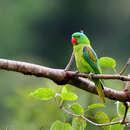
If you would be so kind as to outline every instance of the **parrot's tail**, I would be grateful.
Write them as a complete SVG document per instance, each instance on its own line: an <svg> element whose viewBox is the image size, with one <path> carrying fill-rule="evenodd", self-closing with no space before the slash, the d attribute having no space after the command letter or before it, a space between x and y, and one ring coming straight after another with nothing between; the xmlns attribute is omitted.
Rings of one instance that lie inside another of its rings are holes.
<svg viewBox="0 0 130 130"><path fill-rule="evenodd" d="M105 104L105 99L104 96L105 98L104 93L103 88L104 90L102 82L98 79L94 79L94 83L95 83L98 94L103 104Z"/></svg>

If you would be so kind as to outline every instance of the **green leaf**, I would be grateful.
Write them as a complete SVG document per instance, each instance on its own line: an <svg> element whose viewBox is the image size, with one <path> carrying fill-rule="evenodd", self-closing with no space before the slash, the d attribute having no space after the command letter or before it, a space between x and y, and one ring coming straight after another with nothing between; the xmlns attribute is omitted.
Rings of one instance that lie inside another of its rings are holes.
<svg viewBox="0 0 130 130"><path fill-rule="evenodd" d="M97 114L96 112L95 118L98 122L98 123L102 124L107 123L111 122L110 121L109 117L103 112L98 112ZM110 126L104 126L102 127L106 130L110 130Z"/></svg>
<svg viewBox="0 0 130 130"><path fill-rule="evenodd" d="M48 100L53 98L55 94L54 90L50 88L40 88L36 90L29 95L35 97L36 97L40 99L41 100Z"/></svg>
<svg viewBox="0 0 130 130"><path fill-rule="evenodd" d="M87 110L91 110L92 109L104 107L104 104L93 104L89 106L88 106Z"/></svg>
<svg viewBox="0 0 130 130"><path fill-rule="evenodd" d="M117 113L120 118L124 115L125 109L125 107L122 102L117 101L116 103L117 107Z"/></svg>
<svg viewBox="0 0 130 130"><path fill-rule="evenodd" d="M126 125L118 124L114 124L116 125L112 125L110 126L110 130L123 130L125 126ZM121 120L119 119L121 118L117 117L115 118L110 122L115 122Z"/></svg>
<svg viewBox="0 0 130 130"><path fill-rule="evenodd" d="M62 90L61 94L61 98L64 100L77 100L78 98L79 97L75 94L71 92L68 92L67 88L65 86Z"/></svg>
<svg viewBox="0 0 130 130"><path fill-rule="evenodd" d="M84 110L81 105L77 103L73 103L70 107L71 110L76 114L80 115L80 114L84 115Z"/></svg>
<svg viewBox="0 0 130 130"><path fill-rule="evenodd" d="M99 60L99 65L103 67L115 68L116 64L116 62L113 58L107 57L101 57Z"/></svg>
<svg viewBox="0 0 130 130"><path fill-rule="evenodd" d="M74 117L72 121L72 130L84 130L86 127L86 121L84 119L80 118Z"/></svg>
<svg viewBox="0 0 130 130"><path fill-rule="evenodd" d="M58 120L54 122L51 127L50 130L71 130L71 125L68 123L64 123L60 121L59 122Z"/></svg>

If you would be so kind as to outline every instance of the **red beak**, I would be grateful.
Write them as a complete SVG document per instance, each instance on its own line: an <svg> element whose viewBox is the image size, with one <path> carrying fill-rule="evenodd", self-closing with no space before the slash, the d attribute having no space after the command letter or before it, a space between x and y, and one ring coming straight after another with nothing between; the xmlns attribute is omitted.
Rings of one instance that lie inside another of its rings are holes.
<svg viewBox="0 0 130 130"><path fill-rule="evenodd" d="M77 41L76 38L72 37L72 44L75 45Z"/></svg>

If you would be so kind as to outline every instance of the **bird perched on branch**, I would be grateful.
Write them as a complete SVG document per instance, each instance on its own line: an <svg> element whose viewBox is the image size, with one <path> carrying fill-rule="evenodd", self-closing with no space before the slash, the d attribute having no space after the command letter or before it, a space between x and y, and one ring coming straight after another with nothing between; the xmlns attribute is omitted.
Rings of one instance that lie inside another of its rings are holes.
<svg viewBox="0 0 130 130"><path fill-rule="evenodd" d="M91 48L90 42L86 35L82 32L77 32L72 34L72 43L74 51L74 53L76 61L76 65L78 69L79 72L88 73L86 74L91 73L100 74L102 73L101 71L101 67L100 69L98 58L95 52L92 47ZM105 103L103 87L102 81L99 79L92 79L92 80L95 84L98 94L103 104Z"/></svg>

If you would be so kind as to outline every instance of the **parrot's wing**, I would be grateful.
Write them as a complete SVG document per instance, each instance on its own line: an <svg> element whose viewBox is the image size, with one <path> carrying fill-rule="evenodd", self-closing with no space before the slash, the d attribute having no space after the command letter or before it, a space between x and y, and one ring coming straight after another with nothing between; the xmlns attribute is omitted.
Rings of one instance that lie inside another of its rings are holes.
<svg viewBox="0 0 130 130"><path fill-rule="evenodd" d="M84 45L83 52L83 56L84 58L94 71L95 73L100 74L101 72L98 62L98 60L97 56L95 52L91 47L85 46Z"/></svg>
<svg viewBox="0 0 130 130"><path fill-rule="evenodd" d="M91 47L85 46L83 49L83 56L86 61L91 67L96 74L100 74L101 72L101 71L100 67L98 63L98 59L96 53L95 52ZM100 79L93 79L94 83L95 83L98 94L101 99L101 100L104 105L105 102L103 89L103 85Z"/></svg>

